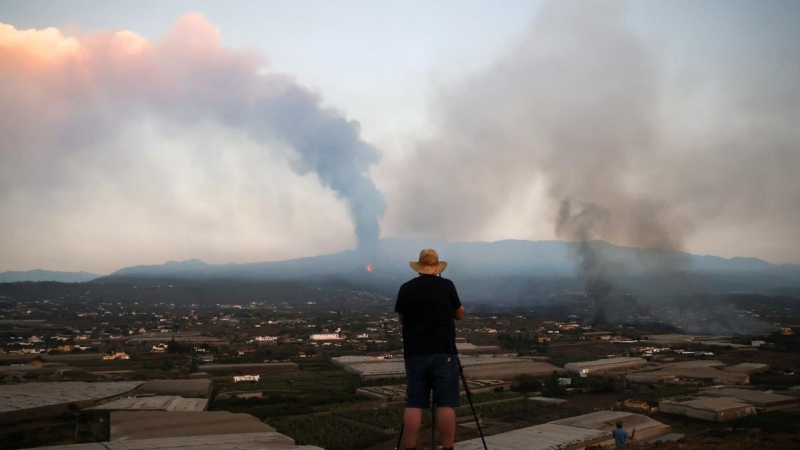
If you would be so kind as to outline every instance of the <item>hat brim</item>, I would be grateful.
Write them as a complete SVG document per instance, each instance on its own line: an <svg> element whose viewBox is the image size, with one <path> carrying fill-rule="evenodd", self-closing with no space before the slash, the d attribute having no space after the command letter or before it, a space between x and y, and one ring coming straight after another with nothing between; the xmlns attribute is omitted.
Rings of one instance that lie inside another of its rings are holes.
<svg viewBox="0 0 800 450"><path fill-rule="evenodd" d="M436 275L441 273L445 270L447 266L447 262L442 261L435 265L427 265L421 264L416 261L410 261L409 265L411 269L418 273L428 275Z"/></svg>

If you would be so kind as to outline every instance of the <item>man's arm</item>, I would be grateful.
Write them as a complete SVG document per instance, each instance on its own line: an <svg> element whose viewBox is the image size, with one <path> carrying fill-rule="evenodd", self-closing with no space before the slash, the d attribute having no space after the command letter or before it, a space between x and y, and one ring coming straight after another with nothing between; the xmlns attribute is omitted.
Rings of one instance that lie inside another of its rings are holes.
<svg viewBox="0 0 800 450"><path fill-rule="evenodd" d="M448 280L451 288L451 296L453 311L453 318L456 320L462 320L465 314L465 310L458 296L455 286L452 281Z"/></svg>
<svg viewBox="0 0 800 450"><path fill-rule="evenodd" d="M630 435L630 440L633 440L634 438L635 432L636 430L634 429L636 428L632 429L632 431Z"/></svg>
<svg viewBox="0 0 800 450"><path fill-rule="evenodd" d="M397 297L395 308L395 312L397 312L400 325L402 326L403 324L404 298L405 300L404 290L405 284L399 290Z"/></svg>

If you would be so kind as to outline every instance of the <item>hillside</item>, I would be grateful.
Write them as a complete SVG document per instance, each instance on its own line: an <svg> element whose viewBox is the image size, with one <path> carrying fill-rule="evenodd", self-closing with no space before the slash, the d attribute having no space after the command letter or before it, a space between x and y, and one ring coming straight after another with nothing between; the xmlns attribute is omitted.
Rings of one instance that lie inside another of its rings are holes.
<svg viewBox="0 0 800 450"><path fill-rule="evenodd" d="M645 291L655 289L662 293L713 292L766 292L777 289L781 292L796 292L800 287L800 265L776 265L754 258L724 258L664 250L621 247L600 240L584 244L555 241L531 241L509 240L489 243L384 239L370 251L351 250L327 255L272 262L215 265L196 260L125 268L96 281L109 282L137 279L193 279L268 280L336 280L359 285L378 287L394 286L413 275L406 262L416 258L420 248L433 247L449 265L445 276L479 291L494 291L498 289L511 292L536 290L544 285L572 290L583 290L586 279L599 277L619 291ZM580 252L590 251L600 264L586 270ZM371 264L372 272L367 272L366 265Z"/></svg>
<svg viewBox="0 0 800 450"><path fill-rule="evenodd" d="M67 283L77 283L86 282L101 276L99 275L83 271L79 272L67 272L40 270L32 270L28 271L8 271L0 273L0 283L21 282L38 282L49 281Z"/></svg>

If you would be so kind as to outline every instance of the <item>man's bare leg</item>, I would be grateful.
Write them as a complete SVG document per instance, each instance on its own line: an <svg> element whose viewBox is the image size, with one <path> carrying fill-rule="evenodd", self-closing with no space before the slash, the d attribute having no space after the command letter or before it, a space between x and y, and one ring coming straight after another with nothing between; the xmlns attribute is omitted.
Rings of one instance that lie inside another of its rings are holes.
<svg viewBox="0 0 800 450"><path fill-rule="evenodd" d="M422 414L422 409L418 408L410 408L406 407L404 415L404 431L403 429L405 448L415 448L417 445L421 426Z"/></svg>
<svg viewBox="0 0 800 450"><path fill-rule="evenodd" d="M455 434L455 420L456 416L454 408L450 407L437 407L437 422L441 443L444 449L452 448L454 444Z"/></svg>

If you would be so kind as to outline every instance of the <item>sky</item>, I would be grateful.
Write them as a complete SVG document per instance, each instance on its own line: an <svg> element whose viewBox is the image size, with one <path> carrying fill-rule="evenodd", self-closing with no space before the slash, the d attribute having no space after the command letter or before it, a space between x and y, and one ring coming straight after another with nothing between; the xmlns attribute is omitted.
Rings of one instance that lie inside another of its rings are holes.
<svg viewBox="0 0 800 450"><path fill-rule="evenodd" d="M576 0L510 1L416 1L52 2L7 0L0 7L0 270L84 270L104 274L126 266L195 258L214 263L269 261L372 247L382 237L435 238L458 241L603 239L620 245L663 248L728 257L756 257L775 263L800 263L800 37L800 3L789 0L742 1L738 0L612 1Z"/></svg>

